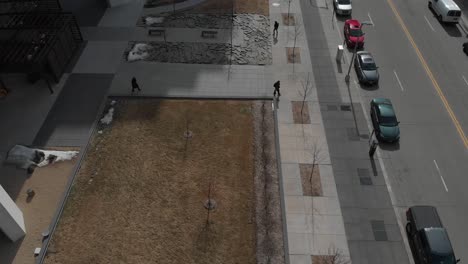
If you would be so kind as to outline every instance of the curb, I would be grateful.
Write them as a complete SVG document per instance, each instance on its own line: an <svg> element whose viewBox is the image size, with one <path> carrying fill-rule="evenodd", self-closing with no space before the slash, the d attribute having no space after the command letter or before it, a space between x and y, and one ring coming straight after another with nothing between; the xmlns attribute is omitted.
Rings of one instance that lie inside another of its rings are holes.
<svg viewBox="0 0 468 264"><path fill-rule="evenodd" d="M51 240L56 229L59 220L69 196L74 183L76 177L86 153L90 143L90 140L95 131L101 115L105 107L108 100L108 96L105 96L102 103L99 107L94 121L88 134L87 141L86 145L80 150L78 161L73 170L73 174L68 181L65 192L60 203L58 208L55 213L49 226L49 235L43 242L40 253L37 257L35 261L36 264L43 264L44 261L47 254L47 250L49 246Z"/></svg>
<svg viewBox="0 0 468 264"><path fill-rule="evenodd" d="M275 149L277 161L277 166L279 183L280 199L280 205L282 213L283 233L283 237L285 260L285 264L290 264L289 253L288 237L287 228L286 218L285 203L285 197L283 187L283 178L282 171L281 160L279 136L278 121L277 110L278 108L274 105L277 105L277 101L274 97L272 101L270 97L271 102L272 102L274 122L275 138Z"/></svg>

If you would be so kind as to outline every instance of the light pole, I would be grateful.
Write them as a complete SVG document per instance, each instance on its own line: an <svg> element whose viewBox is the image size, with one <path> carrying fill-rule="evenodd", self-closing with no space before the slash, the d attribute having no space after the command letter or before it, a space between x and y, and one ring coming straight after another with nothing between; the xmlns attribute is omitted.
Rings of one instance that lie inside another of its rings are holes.
<svg viewBox="0 0 468 264"><path fill-rule="evenodd" d="M348 82L349 82L350 78L350 73L352 65L354 62L355 57L356 55L358 43L357 39L356 41L353 52L352 58L350 62L349 68L346 76L345 77L345 81ZM362 30L362 27L365 25L373 25L373 23L369 21L362 21L359 29ZM364 36L364 33L363 34Z"/></svg>

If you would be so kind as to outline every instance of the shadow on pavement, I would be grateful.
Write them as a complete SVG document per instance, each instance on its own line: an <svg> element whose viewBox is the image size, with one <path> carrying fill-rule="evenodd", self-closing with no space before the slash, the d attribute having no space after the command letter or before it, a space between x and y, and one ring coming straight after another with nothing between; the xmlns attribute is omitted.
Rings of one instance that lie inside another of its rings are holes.
<svg viewBox="0 0 468 264"><path fill-rule="evenodd" d="M383 149L381 150L392 151L396 151L400 149L400 145L399 142L397 142L389 143L380 141L379 144L379 148Z"/></svg>
<svg viewBox="0 0 468 264"><path fill-rule="evenodd" d="M449 36L458 38L463 37L463 34L458 27L457 24L443 23L441 23L441 25L447 33Z"/></svg>
<svg viewBox="0 0 468 264"><path fill-rule="evenodd" d="M374 91L379 89L380 88L379 84L374 85L370 85L364 84L358 82L359 87L364 90L369 91Z"/></svg>
<svg viewBox="0 0 468 264"><path fill-rule="evenodd" d="M1 232L0 233L0 263L5 263L5 264L9 263L13 263L14 260L19 249L22 244L24 238L20 239L14 243L10 241L8 237ZM33 252L30 253L33 254Z"/></svg>
<svg viewBox="0 0 468 264"><path fill-rule="evenodd" d="M337 67L337 71L340 73L343 73L343 70L342 63L336 63Z"/></svg>

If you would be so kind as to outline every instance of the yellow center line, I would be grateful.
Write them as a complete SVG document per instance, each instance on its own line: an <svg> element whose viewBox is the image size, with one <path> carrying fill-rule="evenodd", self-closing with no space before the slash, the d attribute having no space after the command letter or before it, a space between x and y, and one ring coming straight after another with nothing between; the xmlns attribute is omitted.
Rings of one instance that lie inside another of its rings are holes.
<svg viewBox="0 0 468 264"><path fill-rule="evenodd" d="M392 0L387 0L387 1L391 8L398 21L404 32L414 49L422 65L430 79L436 91L443 103L446 109L456 128L458 133L462 140L466 148L468 148L468 140L460 124L451 107L443 93L440 87L433 74L421 53L415 42L404 23L395 6Z"/></svg>

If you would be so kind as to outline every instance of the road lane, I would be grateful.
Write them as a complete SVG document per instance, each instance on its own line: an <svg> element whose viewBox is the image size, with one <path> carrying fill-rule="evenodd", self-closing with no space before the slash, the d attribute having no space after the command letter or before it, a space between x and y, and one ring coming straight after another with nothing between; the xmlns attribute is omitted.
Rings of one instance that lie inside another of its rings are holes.
<svg viewBox="0 0 468 264"><path fill-rule="evenodd" d="M359 2L353 2L353 16L361 20L367 20L366 15L370 13L377 28L365 27L366 37L365 49L373 53L381 74L379 89L360 89L364 103L375 97L387 97L392 100L401 123L401 139L398 147L384 146L381 151L388 174L388 183L395 199L395 206L401 208L399 218L401 222L405 221L404 210L411 205L428 204L437 206L442 219L447 228L457 257L467 260L468 254L465 249L465 239L468 234L464 224L468 221L466 210L468 203L468 195L465 189L468 184L467 174L468 168L468 153L439 97L412 46L404 34L386 1L363 0ZM453 32L453 28L447 28L439 24L427 8L427 2L419 1L409 3L404 1L395 0L398 11L436 79L457 116L464 131L468 131L466 105L468 101L466 79L462 76L468 76L468 60L461 50L462 40ZM392 70L397 70L400 81L404 83L406 90L402 92ZM435 159L448 190L447 192L434 165ZM435 31L428 27L425 17L431 22Z"/></svg>

